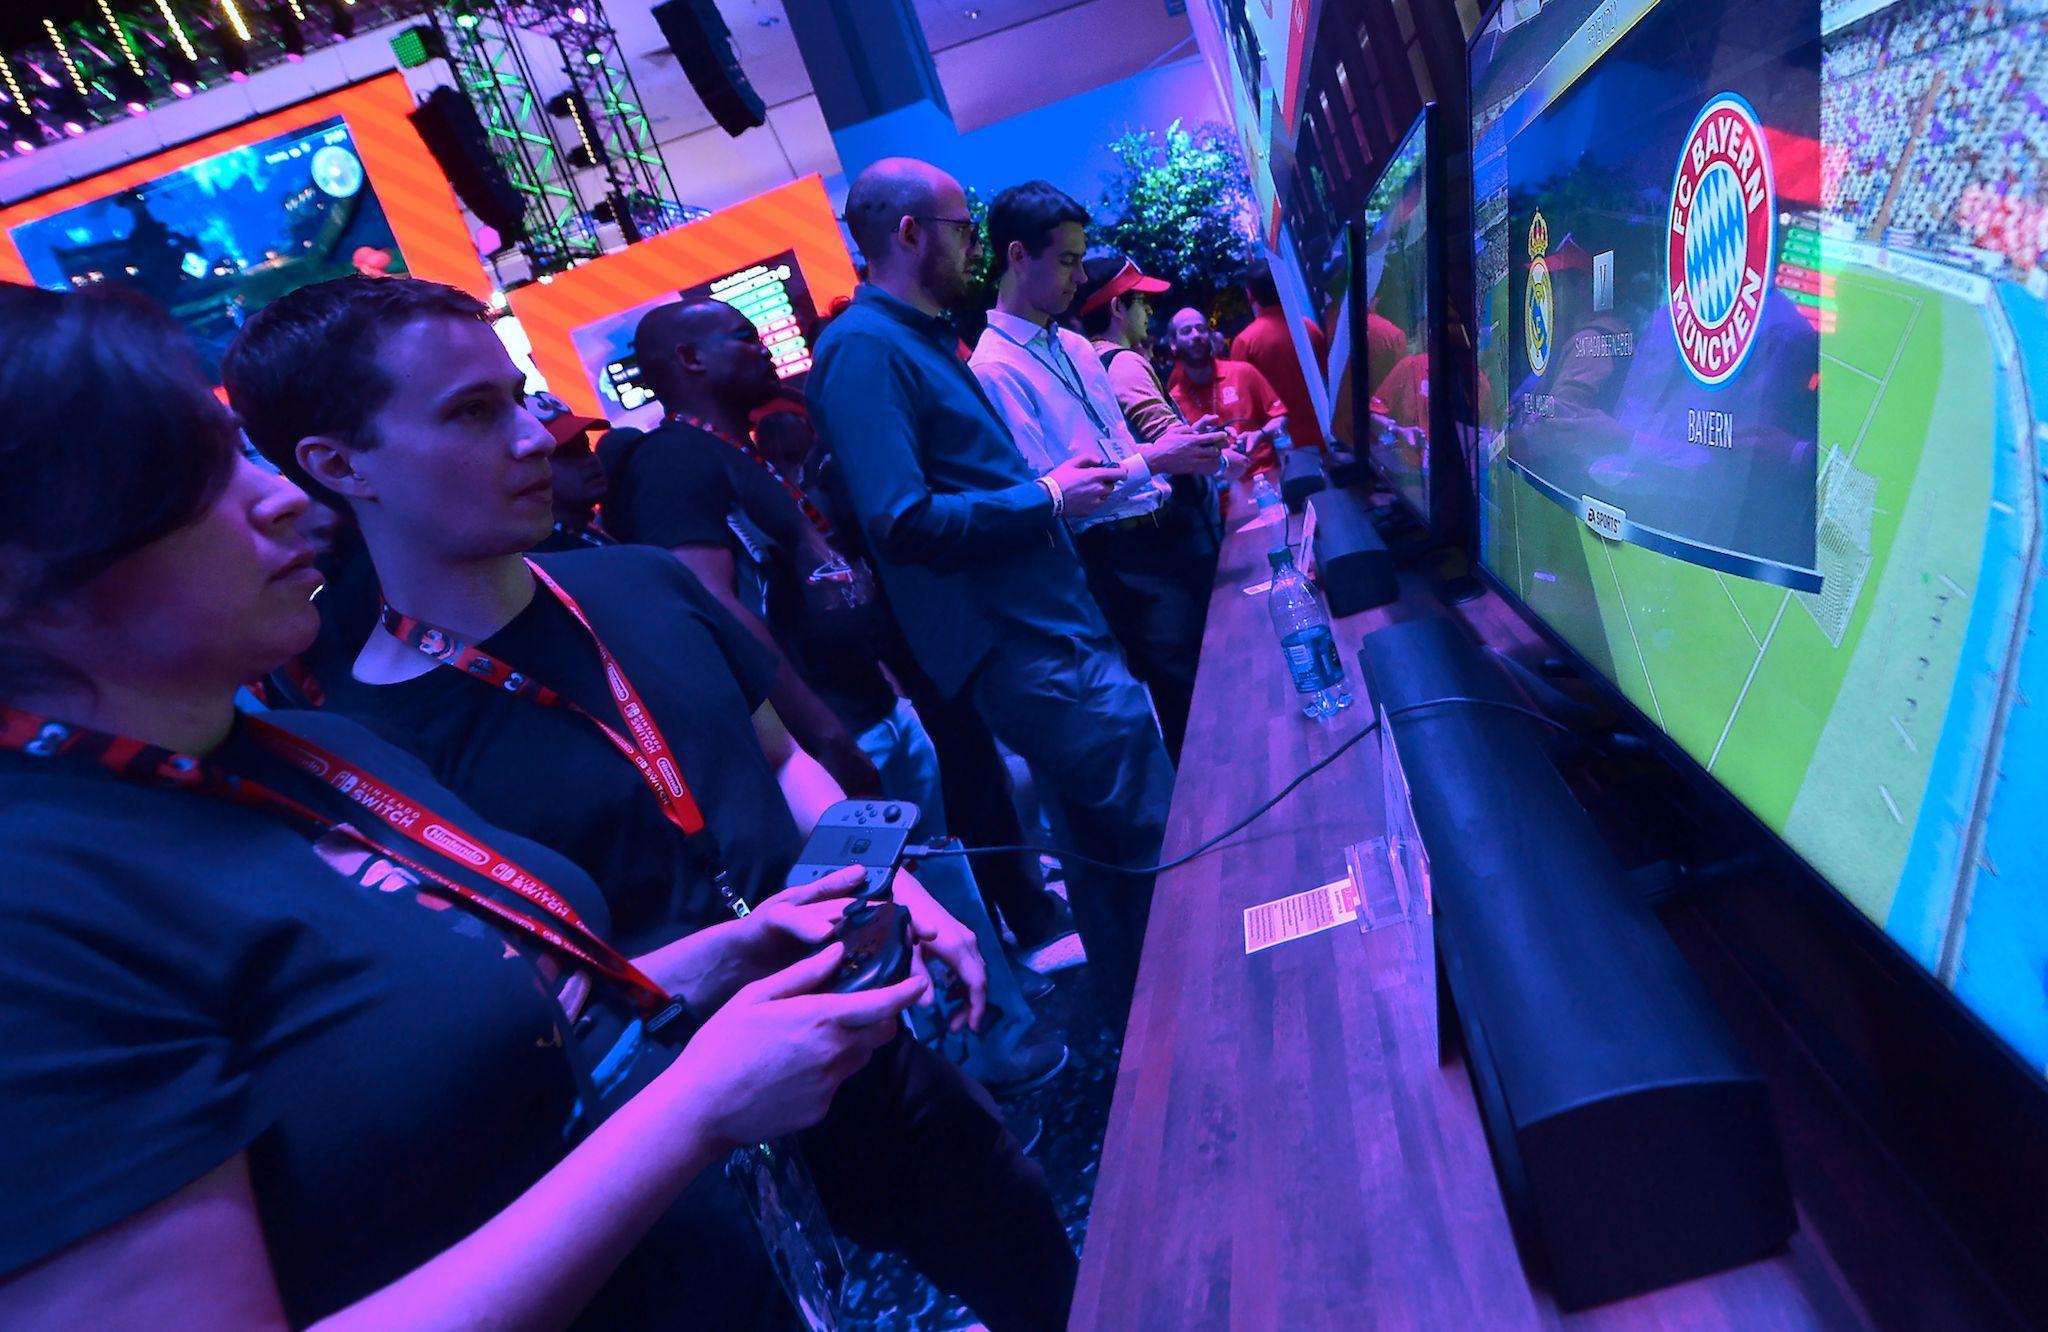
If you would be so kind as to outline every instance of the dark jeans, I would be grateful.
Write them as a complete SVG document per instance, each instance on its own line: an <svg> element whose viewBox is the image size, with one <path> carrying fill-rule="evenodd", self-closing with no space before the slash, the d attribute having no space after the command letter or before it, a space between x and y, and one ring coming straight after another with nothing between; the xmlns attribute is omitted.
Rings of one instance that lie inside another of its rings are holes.
<svg viewBox="0 0 2048 1332"><path fill-rule="evenodd" d="M994 734L1030 764L1058 846L1120 866L1150 867L1158 860L1174 777L1146 691L1127 670L1111 639L1055 639L1020 625L1002 636L968 684L968 694ZM1112 1029L1120 1033L1129 1013L1155 876L1107 869L1070 856L1063 860L1070 904Z"/></svg>
<svg viewBox="0 0 2048 1332"><path fill-rule="evenodd" d="M988 726L977 711L967 690L949 699L910 658L907 648L886 660L915 707L939 756L941 782L950 832L968 847L1025 845L1037 841L1036 835L1027 836L1018 818L1012 796L1013 782ZM1043 883L1036 852L975 857L973 864L978 884L992 915L999 916L1021 940L1034 938L1049 928L1055 906Z"/></svg>
<svg viewBox="0 0 2048 1332"><path fill-rule="evenodd" d="M1170 758L1177 766L1185 734L1216 563L1214 544L1198 513L1176 499L1159 509L1152 520L1129 526L1098 524L1076 537L1089 585L1134 676L1149 688Z"/></svg>
<svg viewBox="0 0 2048 1332"><path fill-rule="evenodd" d="M847 1240L901 1254L937 1285L964 1301L993 1332L1055 1332L1064 1327L1078 1267L1043 1173L1006 1129L987 1093L944 1058L901 1034L841 1086L824 1121L798 1137L832 1226ZM576 1325L579 1330L685 1326L725 1332L789 1332L801 1325L781 1287L738 1188L726 1179L723 1161L702 1173L662 1218Z"/></svg>
<svg viewBox="0 0 2048 1332"><path fill-rule="evenodd" d="M832 1224L855 1243L900 1252L937 1285L960 1298L994 1332L1057 1332L1065 1327L1079 1264L1055 1209L1045 1176L1006 1129L986 1091L946 1060L902 1035L841 1086L826 1120L799 1138Z"/></svg>

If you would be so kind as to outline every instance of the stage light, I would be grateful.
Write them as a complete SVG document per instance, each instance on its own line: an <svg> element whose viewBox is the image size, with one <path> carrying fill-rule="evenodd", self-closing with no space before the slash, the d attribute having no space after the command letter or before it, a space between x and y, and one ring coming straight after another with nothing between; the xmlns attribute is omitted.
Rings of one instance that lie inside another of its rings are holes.
<svg viewBox="0 0 2048 1332"><path fill-rule="evenodd" d="M144 70L124 25L115 15L109 0L97 0L98 7L107 28L113 35L119 47L130 74L138 80L144 76Z"/></svg>
<svg viewBox="0 0 2048 1332"><path fill-rule="evenodd" d="M196 66L198 55L187 32L174 13L169 0L155 0L156 7L162 15L174 41L187 61ZM190 96L189 91L185 95Z"/></svg>
<svg viewBox="0 0 2048 1332"><path fill-rule="evenodd" d="M251 68L246 25L240 22L239 13L233 10L232 0L221 0L223 10L235 13L235 22L230 25L215 26L212 32L212 42L222 66L226 69L231 80L241 82L247 79Z"/></svg>
<svg viewBox="0 0 2048 1332"><path fill-rule="evenodd" d="M576 89L565 89L548 100L544 107L551 116L570 119L580 140L565 153L565 158L573 167L586 168L609 161L607 150L594 130L594 122L585 98Z"/></svg>
<svg viewBox="0 0 2048 1332"><path fill-rule="evenodd" d="M279 42L289 61L295 62L302 60L308 48L304 28L305 15L296 2L292 0L286 12L273 12Z"/></svg>
<svg viewBox="0 0 2048 1332"><path fill-rule="evenodd" d="M343 41L354 36L356 32L356 19L353 7L353 0L328 0L327 8L330 27L336 41Z"/></svg>
<svg viewBox="0 0 2048 1332"><path fill-rule="evenodd" d="M33 110L14 72L11 64L4 54L0 54L0 84L4 84L8 100L13 111L7 116L11 122L25 123L33 120Z"/></svg>
<svg viewBox="0 0 2048 1332"><path fill-rule="evenodd" d="M252 40L251 32L235 0L218 0L219 7L239 41L246 44Z"/></svg>
<svg viewBox="0 0 2048 1332"><path fill-rule="evenodd" d="M54 21L45 16L41 21L55 51L64 67L73 87L81 99L89 96L86 84L77 64Z"/></svg>

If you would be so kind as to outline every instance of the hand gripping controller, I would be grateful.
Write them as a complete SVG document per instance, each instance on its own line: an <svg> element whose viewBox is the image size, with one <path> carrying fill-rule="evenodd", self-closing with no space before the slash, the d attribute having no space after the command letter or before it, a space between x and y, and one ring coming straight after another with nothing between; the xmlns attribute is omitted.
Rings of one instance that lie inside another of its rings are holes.
<svg viewBox="0 0 2048 1332"><path fill-rule="evenodd" d="M820 816L786 882L791 886L825 877L849 865L862 865L868 879L847 905L833 936L846 948L844 958L826 987L833 992L844 993L890 986L908 977L915 958L909 912L892 900L891 888L911 831L921 815L917 805L897 800L844 800L828 808Z"/></svg>
<svg viewBox="0 0 2048 1332"><path fill-rule="evenodd" d="M857 898L850 902L833 936L845 946L844 957L825 987L833 993L844 993L885 988L909 977L914 955L909 911L892 901Z"/></svg>

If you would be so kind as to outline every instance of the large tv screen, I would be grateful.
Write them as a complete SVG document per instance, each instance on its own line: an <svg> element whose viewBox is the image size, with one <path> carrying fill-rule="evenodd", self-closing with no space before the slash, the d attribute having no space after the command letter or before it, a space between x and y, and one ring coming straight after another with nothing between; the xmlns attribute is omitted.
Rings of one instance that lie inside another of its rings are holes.
<svg viewBox="0 0 2048 1332"><path fill-rule="evenodd" d="M570 335L587 375L595 386L606 417L615 425L651 429L661 418L659 403L642 383L633 345L639 321L652 309L677 301L721 300L748 316L774 360L777 374L790 393L800 395L811 363L811 346L820 320L795 250L786 250L716 278L667 292L574 329Z"/></svg>
<svg viewBox="0 0 2048 1332"><path fill-rule="evenodd" d="M1367 198L1361 223L1365 392L1370 418L1365 438L1368 456L1402 501L1426 521L1430 513L1430 396L1433 299L1427 191L1427 117L1425 112L1395 151Z"/></svg>
<svg viewBox="0 0 2048 1332"><path fill-rule="evenodd" d="M338 117L208 157L146 182L14 228L11 235L37 285L60 289L112 282L140 289L162 303L192 334L208 373L217 373L220 358L249 314L292 290L367 267L395 274L406 272L404 256L346 124Z"/></svg>
<svg viewBox="0 0 2048 1332"><path fill-rule="evenodd" d="M0 209L0 277L62 290L109 282L139 289L163 304L191 333L203 366L211 374L242 323L261 306L300 286L357 271L427 276L484 296L491 289L450 189L405 117L414 105L402 79L392 74L332 93Z"/></svg>
<svg viewBox="0 0 2048 1332"><path fill-rule="evenodd" d="M1507 4L1474 45L1472 75L1480 402L1480 554L1491 574L2038 1071L2048 1065L2048 839L2039 832L2048 790L2048 614L2041 545L2048 378L2042 211L2048 35L2040 18L1946 0L1820 6L1817 0L1557 0L1540 8Z"/></svg>

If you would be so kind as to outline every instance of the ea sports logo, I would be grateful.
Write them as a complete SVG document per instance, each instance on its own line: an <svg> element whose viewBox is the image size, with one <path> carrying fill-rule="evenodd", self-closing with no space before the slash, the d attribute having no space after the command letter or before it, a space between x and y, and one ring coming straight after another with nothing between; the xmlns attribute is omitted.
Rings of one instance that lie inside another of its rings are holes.
<svg viewBox="0 0 2048 1332"><path fill-rule="evenodd" d="M1689 373L1704 386L1721 385L1741 369L1755 343L1771 271L1775 223L1774 179L1764 133L1750 104L1737 93L1721 93L1702 107L1683 143L1674 177L1667 231L1667 275L1674 339Z"/></svg>

